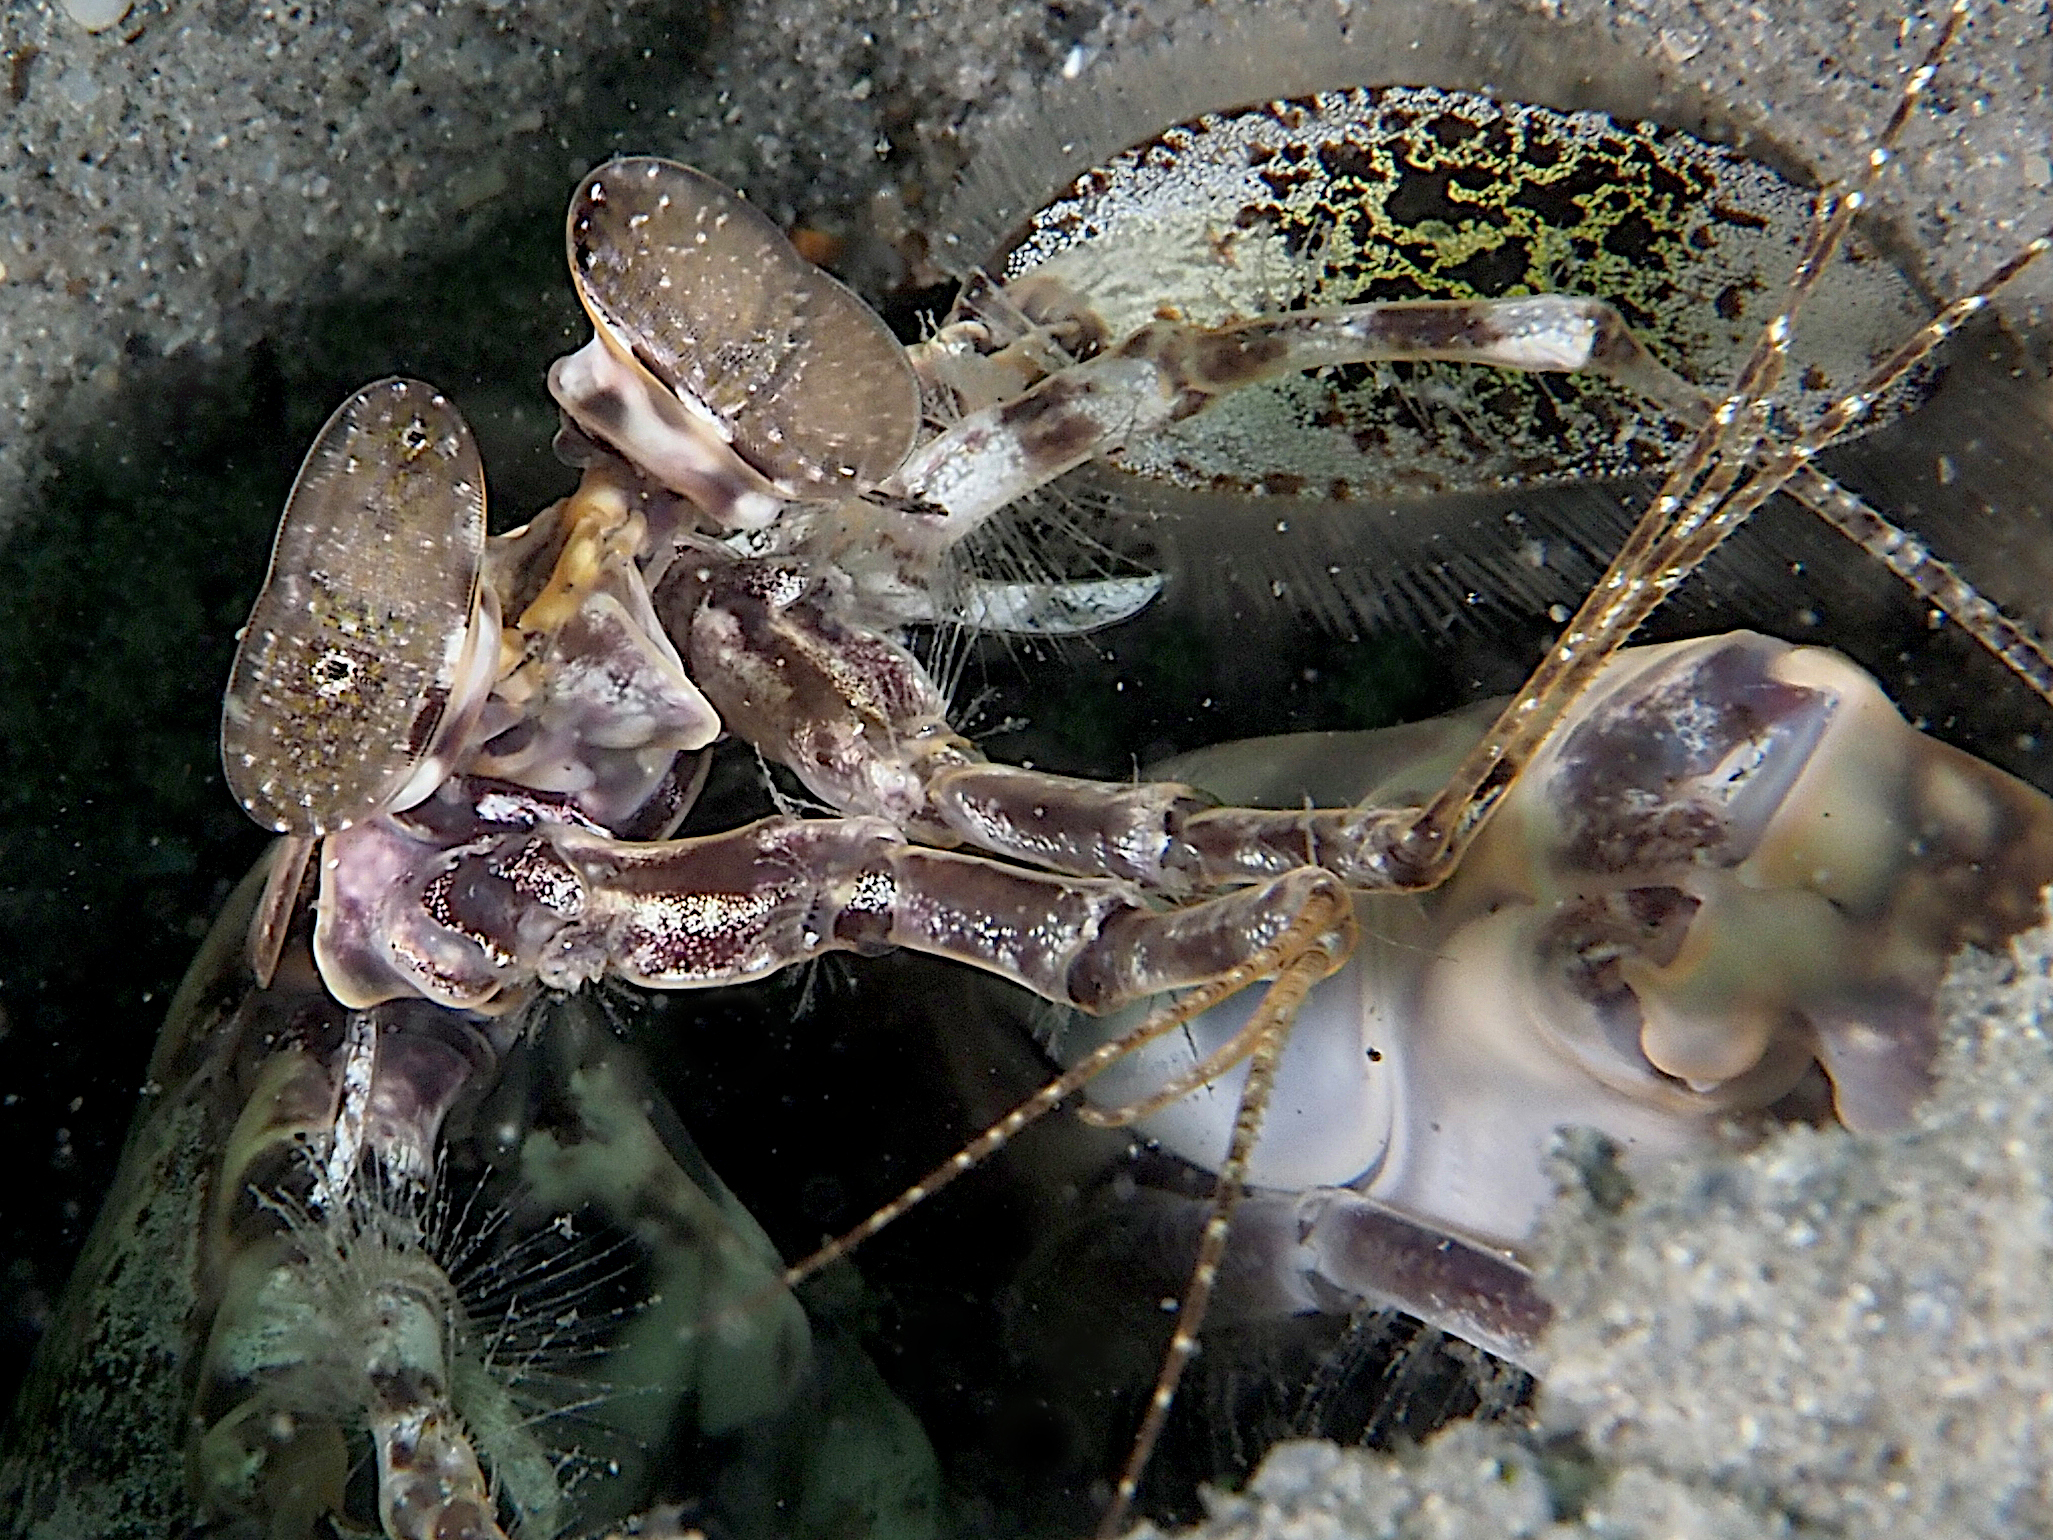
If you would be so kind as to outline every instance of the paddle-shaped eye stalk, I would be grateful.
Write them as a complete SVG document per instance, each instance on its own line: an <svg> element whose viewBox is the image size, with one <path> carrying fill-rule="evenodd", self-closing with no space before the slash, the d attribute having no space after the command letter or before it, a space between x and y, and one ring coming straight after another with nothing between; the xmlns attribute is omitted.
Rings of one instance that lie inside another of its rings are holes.
<svg viewBox="0 0 2053 1540"><path fill-rule="evenodd" d="M484 534L484 473L472 435L453 405L431 387L413 380L386 379L362 388L329 418L302 464L282 517L266 579L239 642L221 721L222 758L229 789L257 822L282 833L320 836L428 794L444 772L434 751L449 741L466 702L482 698L496 654L496 625L476 625Z"/></svg>
<svg viewBox="0 0 2053 1540"><path fill-rule="evenodd" d="M845 286L800 256L770 219L712 179L684 165L651 156L609 161L588 176L572 200L567 221L568 256L577 292L607 352L635 363L782 495L807 499L838 496L872 487L899 466L919 426L919 390L902 348L882 320ZM594 429L639 463L635 446L602 417Z"/></svg>

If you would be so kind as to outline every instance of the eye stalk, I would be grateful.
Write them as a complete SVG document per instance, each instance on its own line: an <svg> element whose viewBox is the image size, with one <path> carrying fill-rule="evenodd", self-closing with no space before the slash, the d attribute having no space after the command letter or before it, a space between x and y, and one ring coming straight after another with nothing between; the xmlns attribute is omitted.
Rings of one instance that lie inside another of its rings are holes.
<svg viewBox="0 0 2053 1540"><path fill-rule="evenodd" d="M302 463L279 526L266 579L240 638L221 721L222 762L229 790L256 822L281 833L316 837L420 800L445 776L442 754L488 693L497 660L497 607L480 583L485 527L484 471L472 434L452 403L425 383L392 377L361 388L329 418Z"/></svg>
<svg viewBox="0 0 2053 1540"><path fill-rule="evenodd" d="M596 333L593 343L551 369L551 392L576 422L664 484L693 498L720 522L741 526L765 521L748 493L798 500L827 500L869 489L896 469L909 450L920 422L918 385L900 344L878 316L845 286L800 256L770 219L706 175L656 156L609 161L585 178L570 205L565 238L573 282Z"/></svg>

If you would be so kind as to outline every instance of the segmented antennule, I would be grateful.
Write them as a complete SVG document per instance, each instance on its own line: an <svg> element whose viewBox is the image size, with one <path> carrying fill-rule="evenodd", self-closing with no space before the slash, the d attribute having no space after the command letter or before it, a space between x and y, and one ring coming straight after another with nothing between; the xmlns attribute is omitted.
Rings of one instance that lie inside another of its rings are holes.
<svg viewBox="0 0 2053 1540"><path fill-rule="evenodd" d="M437 755L488 690L496 657L496 616L481 615L480 573L484 538L484 481L479 452L465 423L449 400L419 381L388 378L362 388L331 415L306 456L285 507L266 578L241 637L223 709L220 746L227 785L253 819L281 833L321 836L426 794L440 778Z"/></svg>
<svg viewBox="0 0 2053 1540"><path fill-rule="evenodd" d="M698 498L700 485L676 485L666 466L718 481L723 448L783 497L821 500L875 486L904 459L919 425L919 390L903 350L880 318L846 287L801 257L770 220L707 175L657 157L628 157L592 171L572 199L567 225L568 256L575 286L597 334L595 344L658 389L636 401L631 381L588 348L552 368L550 390L576 421L673 489Z"/></svg>

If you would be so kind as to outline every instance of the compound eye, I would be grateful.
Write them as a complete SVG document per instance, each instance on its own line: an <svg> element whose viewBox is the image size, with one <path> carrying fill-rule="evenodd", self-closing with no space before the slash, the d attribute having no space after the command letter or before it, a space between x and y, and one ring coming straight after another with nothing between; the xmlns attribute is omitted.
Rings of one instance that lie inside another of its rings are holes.
<svg viewBox="0 0 2053 1540"><path fill-rule="evenodd" d="M581 302L609 349L635 361L669 391L710 413L736 452L789 496L811 498L843 495L873 486L896 469L909 450L920 420L918 387L902 348L883 321L852 291L801 257L769 219L709 176L655 156L610 161L589 174L572 199L567 225L568 257Z"/></svg>
<svg viewBox="0 0 2053 1540"><path fill-rule="evenodd" d="M341 830L392 805L434 745L458 687L479 586L485 521L483 469L472 434L453 405L427 384L388 378L362 388L331 415L304 459L282 516L267 576L240 639L221 720L222 759L230 791L257 822L278 832L313 836Z"/></svg>

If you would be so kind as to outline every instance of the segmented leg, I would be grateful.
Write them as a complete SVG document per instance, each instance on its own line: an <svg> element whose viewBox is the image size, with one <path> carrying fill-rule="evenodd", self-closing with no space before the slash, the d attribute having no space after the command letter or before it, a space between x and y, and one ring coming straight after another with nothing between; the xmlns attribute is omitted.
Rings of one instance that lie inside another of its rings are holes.
<svg viewBox="0 0 2053 1540"><path fill-rule="evenodd" d="M928 551L957 544L1022 493L1166 424L1192 416L1219 395L1299 371L1346 364L1447 361L1534 371L1596 373L1663 404L1692 400L1693 389L1648 355L1610 304L1565 294L1485 301L1398 301L1308 310L1212 327L1158 320L1106 351L1044 379L1018 398L974 412L916 449L881 490L915 505L906 522L907 536Z"/></svg>
<svg viewBox="0 0 2053 1540"><path fill-rule="evenodd" d="M336 878L316 938L328 987L356 1007L415 994L453 1008L503 1007L539 983L565 990L610 974L656 989L702 988L752 981L829 951L906 949L965 961L1058 1002L1099 1014L1126 1003L1232 975L1311 913L1345 915L1346 895L1333 875L1309 866L1190 905L1159 911L1130 882L1052 875L907 843L886 820L769 818L737 830L682 841L632 842L546 820L536 803L491 784L453 783L430 811L434 824L388 816L329 839L327 859Z"/></svg>
<svg viewBox="0 0 2053 1540"><path fill-rule="evenodd" d="M1300 998L1348 947L1346 883L1363 888L1427 886L1445 876L1489 811L1608 657L1715 545L1779 488L1821 492L1808 459L1865 412L1872 397L1983 304L1988 289L1954 305L1808 432L1780 449L1768 441L1768 406L1797 312L1866 194L1824 195L1787 298L1727 398L1714 409L1644 356L1607 305L1556 296L1481 304L1365 305L1206 329L1166 320L949 428L884 483L882 503L926 549L947 544L1023 490L1254 379L1350 361L1442 359L1607 373L1704 425L1599 589L1482 748L1425 811L1265 812L1206 808L1181 786L1111 787L985 764L948 726L932 685L895 643L848 620L841 573L696 548L649 614L630 539L607 561L595 519L581 537L622 591L551 589L520 611L519 630L562 645L529 658L539 679L524 728L556 727L562 754L530 737L499 743L490 767L528 783L559 759L580 770L596 743L628 755L702 742L718 727L693 713L688 688L702 683L729 728L791 766L848 818L777 819L702 840L642 844L616 838L648 789L639 778L614 815L476 781L453 781L417 815L376 817L329 839L323 866L324 969L352 1004L416 992L453 1005L502 1006L538 981L567 988L609 971L663 989L742 982L831 950L905 947L963 960L1085 1010L1186 987L1190 992L1089 1064L1097 1068L1240 987L1275 980L1249 1028L1187 1075L1107 1121L1142 1116L1246 1058L1253 1062L1181 1321L1108 1525L1122 1517L1196 1340L1280 1048ZM777 418L746 438L747 464L701 471L735 495L706 498L713 522L742 529L769 517L776 499L860 489L892 454L882 437L823 476L804 459L781 465L790 424ZM405 1402L378 1439L393 1503L413 1503L410 1471L425 1474L415 1512L467 1534L476 1467L443 1436L432 1407ZM1072 1070L857 1232L871 1233L1057 1104L1085 1079ZM669 710L663 742L606 743L624 715L619 675L635 677L634 704ZM594 430L627 440L611 380L594 373L570 390ZM1881 167L1965 8L1957 4L1883 134L1870 171ZM917 846L909 838L970 842L1044 869L1031 872ZM993 365L1018 384L1056 361L1027 348ZM1146 900L1236 884L1240 890L1163 913ZM693 665L639 647L669 630ZM592 659L592 693L560 688ZM1992 281L1998 284L2046 247L2038 242ZM595 343L586 362L627 364Z"/></svg>
<svg viewBox="0 0 2053 1540"><path fill-rule="evenodd" d="M290 987L277 1002L252 1003L252 1016L277 1015L287 1021L224 1154L210 1233L223 1283L205 1362L191 1462L200 1504L223 1513L336 1503L341 1485L341 1429L368 1427L376 1456L379 1519L392 1540L505 1540L495 1494L459 1405L456 1289L430 1244L423 1218L441 1121L493 1054L483 1035L416 1002L350 1015L332 1052L323 1025L327 1002L295 1007ZM527 1516L549 1524L558 1495L552 1481ZM226 1415L213 1415L219 1399L231 1397Z"/></svg>
<svg viewBox="0 0 2053 1540"><path fill-rule="evenodd" d="M418 1366L408 1362L397 1349L440 1325L431 1312L433 1302L387 1288L372 1302L373 1320L385 1335L366 1344L369 1381L384 1400L373 1409L370 1420L378 1460L380 1517L391 1540L507 1540L496 1519L492 1492L470 1443L447 1400L447 1386L422 1387Z"/></svg>
<svg viewBox="0 0 2053 1540"><path fill-rule="evenodd" d="M655 604L666 626L683 641L694 674L729 727L765 755L790 767L813 793L848 816L884 818L916 838L940 844L965 843L1051 871L1131 881L1159 894L1182 897L1229 885L1271 882L1300 867L1323 867L1351 887L1377 889L1400 885L1409 874L1386 869L1381 853L1403 832L1412 811L1388 809L1373 820L1358 812L1216 809L1194 789L1171 783L1093 782L990 762L948 725L946 697L907 647L842 615L832 589L794 564L703 561L658 593Z"/></svg>
<svg viewBox="0 0 2053 1540"><path fill-rule="evenodd" d="M1782 367L1795 314L1840 243L1866 194L1858 188L1844 195L1821 195L1810 240L1784 303L1726 401L1708 416L1697 439L1667 478L1647 516L1547 662L1442 794L1390 844L1383 815L1364 810L1357 845L1389 883L1427 885L1446 873L1527 759L1608 658L1705 556L1762 502L1797 477L1800 491L1825 500L1809 458L1864 414L1875 392L1895 380L1985 304L1988 294L2046 248L2037 241L1974 295L1949 307L1859 389L1792 444L1766 451L1766 397ZM1180 1331L1106 1525L1109 1531L1121 1520L1193 1342ZM1229 1208L1262 1101L1278 1035L1257 1034L1251 1046L1257 1059L1221 1183L1220 1211ZM1881 167L1965 12L1957 3L1922 65L1914 72L1870 162L1870 175ZM1206 1295L1226 1226L1223 1212L1214 1212L1187 1306ZM982 768L951 767L936 786L984 777L987 787L998 780ZM1110 842L1095 838L1045 840L1043 849L1107 848ZM1034 821L1016 812L1001 822L1023 829ZM989 1134L973 1151L997 1147ZM1221 1060L1245 1051L1240 1041Z"/></svg>

